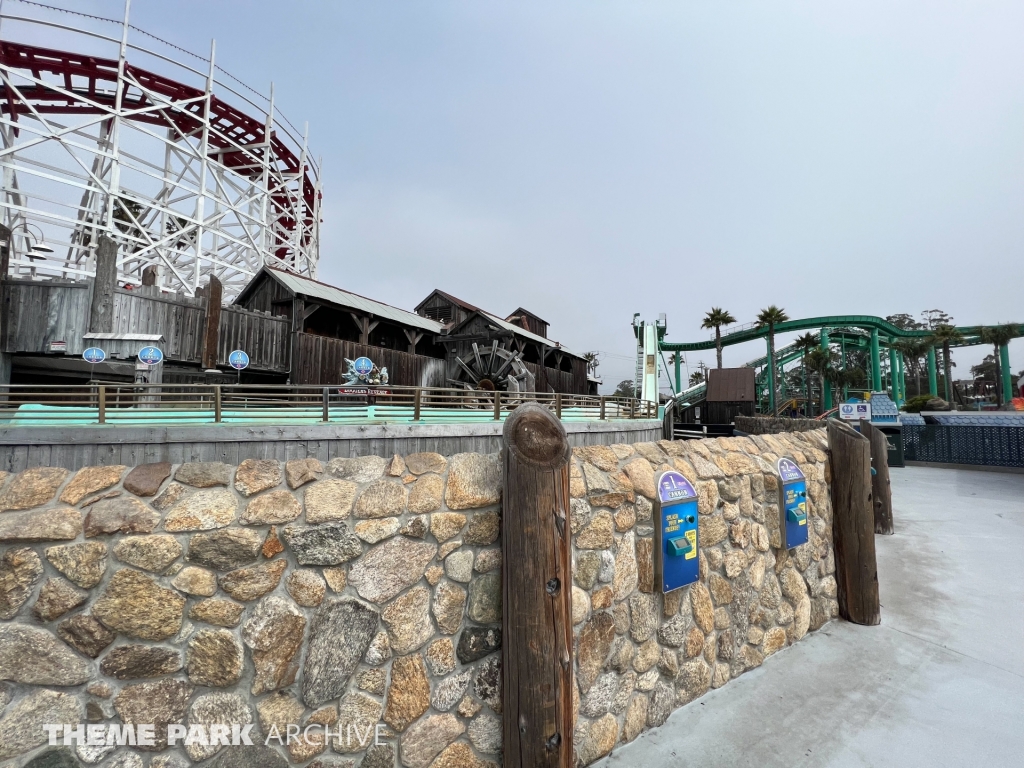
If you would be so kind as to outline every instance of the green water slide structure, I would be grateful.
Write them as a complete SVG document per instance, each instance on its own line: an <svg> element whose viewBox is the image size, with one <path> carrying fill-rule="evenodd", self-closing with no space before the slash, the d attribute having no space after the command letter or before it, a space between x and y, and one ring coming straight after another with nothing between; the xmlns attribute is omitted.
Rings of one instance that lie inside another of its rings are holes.
<svg viewBox="0 0 1024 768"><path fill-rule="evenodd" d="M868 354L869 382L871 391L882 391L882 348L886 349L889 361L889 394L897 404L905 401L905 368L900 342L914 340L928 343L934 332L930 329L903 329L880 317L867 315L841 315L809 318L782 322L775 326L775 335L791 332L818 330L821 348L828 350L834 345L841 347L840 359L845 366L846 354L853 349L866 350ZM768 371L784 369L785 365L801 359L803 352L795 343L764 355L744 365L762 369L758 377L758 392L767 391L769 413L776 413L775 391L769 384ZM721 340L722 347L768 338L768 328L748 325L723 334ZM712 350L716 348L716 339L693 342L669 342L664 340L663 328L659 328L659 348L662 353ZM1003 326L958 326L959 338L952 346L970 346L987 343L985 331ZM675 377L677 398L693 403L703 399L706 393L705 384L683 389L680 380L680 368L677 355ZM1007 343L1000 346L1000 359L1006 361L1002 368L1002 387L1005 401L1012 399L1013 389ZM942 344L930 344L927 351L929 391L937 394L937 369L935 347ZM833 408L831 384L827 379L823 384L825 410ZM1024 324L1010 323L1019 335L1024 335ZM952 400L951 383L945 381L946 400Z"/></svg>

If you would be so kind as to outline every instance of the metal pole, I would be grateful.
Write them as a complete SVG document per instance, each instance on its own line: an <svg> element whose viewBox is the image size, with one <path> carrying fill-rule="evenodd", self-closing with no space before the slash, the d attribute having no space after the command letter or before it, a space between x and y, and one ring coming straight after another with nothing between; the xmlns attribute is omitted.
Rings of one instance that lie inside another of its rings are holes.
<svg viewBox="0 0 1024 768"><path fill-rule="evenodd" d="M889 362L890 384L890 390L893 401L898 404L899 400L899 394L897 380L897 364L896 351L893 345L894 340L890 337L889 342Z"/></svg>
<svg viewBox="0 0 1024 768"><path fill-rule="evenodd" d="M833 401L831 383L827 379L823 377L822 385L823 389L824 411L826 412L833 407ZM827 328L822 328L820 334L820 347L826 354L830 352L830 340Z"/></svg>
<svg viewBox="0 0 1024 768"><path fill-rule="evenodd" d="M683 391L683 388L681 380L681 368L682 356L680 352L675 352L674 368L676 385L676 392L677 394Z"/></svg>
<svg viewBox="0 0 1024 768"><path fill-rule="evenodd" d="M879 334L877 329L872 329L871 334L870 350L871 364L871 385L872 391L881 391L882 386L881 381Z"/></svg>
<svg viewBox="0 0 1024 768"><path fill-rule="evenodd" d="M903 353L899 351L897 358L899 373L899 388L900 400L898 404L899 405L905 404L907 397L905 367L905 359Z"/></svg>
<svg viewBox="0 0 1024 768"><path fill-rule="evenodd" d="M928 375L929 393L934 397L938 395L937 378L937 369L936 354L934 346L930 346L927 355Z"/></svg>
<svg viewBox="0 0 1024 768"><path fill-rule="evenodd" d="M1005 403L1009 403L1013 398L1013 387L1010 363L1008 344L1002 344L999 350L1003 392L1003 399Z"/></svg>
<svg viewBox="0 0 1024 768"><path fill-rule="evenodd" d="M774 416L776 412L775 372L775 363L771 340L766 338L767 352L767 365L769 396L769 413Z"/></svg>

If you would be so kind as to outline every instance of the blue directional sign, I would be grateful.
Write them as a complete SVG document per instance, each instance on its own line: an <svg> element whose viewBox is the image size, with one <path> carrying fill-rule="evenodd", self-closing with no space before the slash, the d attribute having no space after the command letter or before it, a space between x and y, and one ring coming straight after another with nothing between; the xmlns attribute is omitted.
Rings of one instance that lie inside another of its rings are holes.
<svg viewBox="0 0 1024 768"><path fill-rule="evenodd" d="M148 365L156 365L162 362L164 358L164 354L158 347L152 346L148 346L141 349L138 354L139 361Z"/></svg>
<svg viewBox="0 0 1024 768"><path fill-rule="evenodd" d="M228 361L229 365L233 368L240 371L248 367L250 362L250 358L246 352L237 348L229 354Z"/></svg>
<svg viewBox="0 0 1024 768"><path fill-rule="evenodd" d="M787 458L779 458L776 467L782 482L781 516L782 515L780 530L783 537L783 547L789 549L807 543L808 533L806 477L795 462Z"/></svg>
<svg viewBox="0 0 1024 768"><path fill-rule="evenodd" d="M92 364L96 364L104 362L106 358L106 354L103 349L96 347L90 347L83 351L83 357L85 361Z"/></svg>
<svg viewBox="0 0 1024 768"><path fill-rule="evenodd" d="M656 577L661 585L661 590L666 593L695 582L699 579L698 530L699 525L697 495L693 485L679 473L671 470L662 473L658 478L657 520L659 524L657 530Z"/></svg>
<svg viewBox="0 0 1024 768"><path fill-rule="evenodd" d="M366 375L372 372L374 365L370 358L363 356L356 359L353 364L356 372L361 375Z"/></svg>

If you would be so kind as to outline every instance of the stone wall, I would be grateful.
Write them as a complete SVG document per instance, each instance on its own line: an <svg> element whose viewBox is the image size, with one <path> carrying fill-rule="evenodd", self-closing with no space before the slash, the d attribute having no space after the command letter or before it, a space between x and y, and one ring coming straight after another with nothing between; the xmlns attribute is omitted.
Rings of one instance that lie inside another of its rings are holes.
<svg viewBox="0 0 1024 768"><path fill-rule="evenodd" d="M402 457L246 462L90 467L73 472L47 466L0 477L0 682L0 753L0 766L42 768L102 763L103 768L267 767L352 768L483 768L501 761L500 463L496 454L417 454ZM578 760L588 764L666 718L670 711L736 676L837 614L823 432L773 436L575 448L571 469ZM655 472L669 466L683 472L700 491L700 583L666 596L653 591L653 504ZM811 543L787 553L779 550L774 459L785 454L799 461L810 479ZM48 747L42 723L157 724L153 747ZM167 723L251 725L252 747L167 745L159 738ZM311 740L263 744L274 727L284 736L288 726L311 727Z"/></svg>
<svg viewBox="0 0 1024 768"><path fill-rule="evenodd" d="M750 435L758 435L819 430L824 428L824 422L813 419L800 419L764 416L737 416L734 421L735 428Z"/></svg>
<svg viewBox="0 0 1024 768"><path fill-rule="evenodd" d="M574 570L573 608L576 639L577 722L575 740L579 762L587 764L607 754L615 745L635 739L644 729L660 726L673 711L760 664L770 656L838 615L825 431L575 449L571 481ZM655 589L653 569L654 525L652 514L656 472L675 468L693 483L699 495L699 583L665 595ZM780 549L778 485L773 463L782 455L794 459L808 477L809 504L809 543L788 551Z"/></svg>
<svg viewBox="0 0 1024 768"><path fill-rule="evenodd" d="M291 461L249 460L235 468L222 463L92 467L75 472L39 467L0 480L0 676L0 738L0 765L57 766L96 763L118 768L180 768L198 762L218 768L282 768L290 763L329 768L404 766L481 766L500 759L500 625L499 456L460 453L449 458L423 453L405 457ZM44 746L43 723L157 724L157 744L149 749L78 748L76 753ZM166 746L159 736L166 723L253 723L253 747ZM287 725L329 724L334 737L330 746L311 729L312 743L262 746L274 723L283 736ZM372 726L386 724L379 740Z"/></svg>

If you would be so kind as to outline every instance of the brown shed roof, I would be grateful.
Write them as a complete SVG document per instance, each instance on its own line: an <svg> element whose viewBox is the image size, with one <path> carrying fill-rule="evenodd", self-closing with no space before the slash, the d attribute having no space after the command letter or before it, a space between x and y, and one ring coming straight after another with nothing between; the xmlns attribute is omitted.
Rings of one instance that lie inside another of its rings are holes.
<svg viewBox="0 0 1024 768"><path fill-rule="evenodd" d="M745 367L741 368L710 369L706 400L710 402L751 402L755 400L755 372L753 368Z"/></svg>

